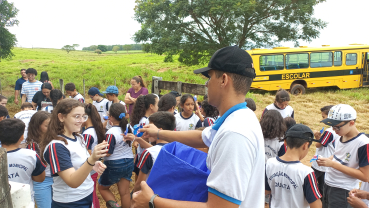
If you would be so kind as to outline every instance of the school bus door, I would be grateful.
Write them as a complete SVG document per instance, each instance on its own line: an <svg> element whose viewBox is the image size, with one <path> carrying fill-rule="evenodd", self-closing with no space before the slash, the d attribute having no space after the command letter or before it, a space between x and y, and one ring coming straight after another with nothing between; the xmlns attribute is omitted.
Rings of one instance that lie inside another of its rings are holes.
<svg viewBox="0 0 369 208"><path fill-rule="evenodd" d="M368 58L368 52L363 52L365 53L362 53L363 60L362 61L362 76L360 86L369 86L369 68L368 64L369 64L368 60L369 56Z"/></svg>

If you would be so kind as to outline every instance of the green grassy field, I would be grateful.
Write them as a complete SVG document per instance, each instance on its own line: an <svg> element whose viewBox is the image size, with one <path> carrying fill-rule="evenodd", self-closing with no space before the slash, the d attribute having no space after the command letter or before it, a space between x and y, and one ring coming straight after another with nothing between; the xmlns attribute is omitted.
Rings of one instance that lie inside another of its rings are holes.
<svg viewBox="0 0 369 208"><path fill-rule="evenodd" d="M0 63L0 76L2 84L2 89L5 95L13 95L15 82L20 73L20 69L25 68L35 68L38 72L37 79L39 79L39 74L43 71L47 71L51 80L56 88L58 88L59 79L64 79L64 83L72 82L75 83L78 90L82 92L83 80L85 78L86 90L93 86L102 89L114 84L115 78L117 85L122 93L127 91L130 87L130 79L136 75L141 75L150 87L152 76L159 76L168 81L179 81L203 84L206 81L204 77L194 75L192 71L200 66L189 67L184 66L177 62L167 63L162 62L165 57L148 53L143 53L127 54L125 51L119 54L111 53L107 53L99 55L93 52L79 51L73 51L68 54L64 51L55 49L35 49L15 48L13 52L16 56L11 60L2 60Z"/></svg>

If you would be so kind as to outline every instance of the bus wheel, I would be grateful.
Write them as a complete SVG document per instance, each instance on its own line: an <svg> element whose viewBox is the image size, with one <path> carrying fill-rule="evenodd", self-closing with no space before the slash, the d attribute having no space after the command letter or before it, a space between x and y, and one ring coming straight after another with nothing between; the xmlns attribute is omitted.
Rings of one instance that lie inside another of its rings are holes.
<svg viewBox="0 0 369 208"><path fill-rule="evenodd" d="M291 94L296 95L306 94L305 93L305 87L303 85L299 84L294 84L293 86L292 84L291 90Z"/></svg>

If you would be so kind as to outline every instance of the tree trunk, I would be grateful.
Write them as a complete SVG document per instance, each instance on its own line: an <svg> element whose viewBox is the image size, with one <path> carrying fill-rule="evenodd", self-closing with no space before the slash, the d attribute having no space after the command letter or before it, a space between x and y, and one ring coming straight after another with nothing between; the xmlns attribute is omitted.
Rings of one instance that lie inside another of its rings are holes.
<svg viewBox="0 0 369 208"><path fill-rule="evenodd" d="M4 148L0 147L0 207L3 208L13 208L11 197L9 184L8 179L8 168L7 157L7 153Z"/></svg>

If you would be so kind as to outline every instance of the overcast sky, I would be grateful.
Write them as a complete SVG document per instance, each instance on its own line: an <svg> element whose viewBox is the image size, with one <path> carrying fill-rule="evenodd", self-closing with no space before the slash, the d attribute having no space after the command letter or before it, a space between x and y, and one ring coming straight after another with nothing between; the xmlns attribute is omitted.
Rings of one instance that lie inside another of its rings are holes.
<svg viewBox="0 0 369 208"><path fill-rule="evenodd" d="M108 45L119 44L127 44L134 43L132 37L135 32L140 29L140 25L133 18L134 14L135 0L66 0L61 1L51 0L7 0L13 2L19 10L17 19L20 21L20 25L9 28L10 31L15 34L18 40L18 46L25 47L60 48L65 45L78 44L83 47L100 44ZM327 2L319 4L315 9L315 14L314 16L328 22L328 26L321 33L320 37L310 43L303 43L300 45L315 46L327 45L342 46L352 43L358 43L369 44L368 26L369 20L367 13L369 6L369 0L327 0ZM285 46L293 46L293 44L286 43Z"/></svg>

